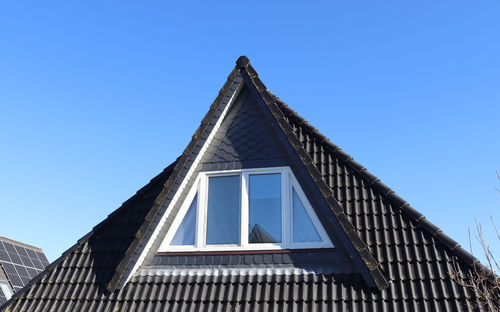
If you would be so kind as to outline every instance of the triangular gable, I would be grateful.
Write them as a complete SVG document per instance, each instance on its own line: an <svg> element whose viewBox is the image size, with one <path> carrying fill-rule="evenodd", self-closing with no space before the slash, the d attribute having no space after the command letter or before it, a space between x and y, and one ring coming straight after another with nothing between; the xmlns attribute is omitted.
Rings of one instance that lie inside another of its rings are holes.
<svg viewBox="0 0 500 312"><path fill-rule="evenodd" d="M194 182L198 170L215 165L219 169L230 169L241 168L245 166L258 167L259 159L254 155L265 155L265 159L273 159L280 163L289 165L310 200L330 238L351 258L369 286L383 289L388 285L379 269L377 261L370 255L366 246L347 219L339 205L333 198L331 192L327 194L320 189L325 185L314 180L307 166L313 166L304 162L304 155L308 156L291 130L282 116L275 114L280 111L273 102L268 102L269 94L260 92L265 88L256 75L247 58L243 57L238 60L237 65L210 110L205 117L174 171L178 175L172 175L163 192L164 203L157 210L157 214L143 240L121 278L115 277L114 282L122 285L145 263L151 263L155 253L175 218L187 193ZM263 129L268 128L263 146L264 152L254 149L260 144L247 144L234 141L255 141L254 133L248 133L246 127L253 123L260 123ZM234 123L222 124L227 117L231 117ZM266 146L274 147L265 151ZM244 105L250 101L252 106ZM251 111L260 109L260 113ZM268 137L274 131L274 136ZM215 141L220 144L210 144ZM223 162L218 161L224 157Z"/></svg>
<svg viewBox="0 0 500 312"><path fill-rule="evenodd" d="M225 164L225 169L258 167L263 166L277 166L286 164L288 158L277 137L272 128L272 124L267 121L261 108L257 103L249 88L245 84L239 92L234 104L231 106L227 115L207 152L203 157L203 170L218 170Z"/></svg>

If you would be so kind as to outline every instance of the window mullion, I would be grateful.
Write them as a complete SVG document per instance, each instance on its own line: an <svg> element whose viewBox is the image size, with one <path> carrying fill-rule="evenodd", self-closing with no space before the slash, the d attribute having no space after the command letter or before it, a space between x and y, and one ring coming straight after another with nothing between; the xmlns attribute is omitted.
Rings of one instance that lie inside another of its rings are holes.
<svg viewBox="0 0 500 312"><path fill-rule="evenodd" d="M283 235L283 243L284 247L289 247L291 244L291 229L290 206L290 183L289 174L288 170L284 170L281 174L282 178L282 219L283 225L282 223Z"/></svg>
<svg viewBox="0 0 500 312"><path fill-rule="evenodd" d="M248 246L248 236L249 214L249 197L248 193L249 189L249 176L248 172L242 172L241 177L242 177L241 190L241 215L240 236L240 240L241 246Z"/></svg>
<svg viewBox="0 0 500 312"><path fill-rule="evenodd" d="M196 234L197 232L196 247L199 248L203 248L205 245L206 221L207 193L206 186L207 188L207 176L204 174L200 180L198 194L199 192L198 209L198 214L197 227Z"/></svg>

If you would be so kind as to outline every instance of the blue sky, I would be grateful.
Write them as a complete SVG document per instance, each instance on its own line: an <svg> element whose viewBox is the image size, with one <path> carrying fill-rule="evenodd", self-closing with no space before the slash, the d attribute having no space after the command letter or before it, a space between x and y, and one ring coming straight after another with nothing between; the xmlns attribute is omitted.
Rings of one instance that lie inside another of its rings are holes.
<svg viewBox="0 0 500 312"><path fill-rule="evenodd" d="M319 1L314 4L289 1L243 2L239 1L175 4L157 1L90 1L32 2L10 1L0 3L0 235L42 247L51 262L181 154L240 55L247 55L266 86L454 239L467 246L467 228L474 228L474 217L486 224L491 213L499 221L500 195L493 189L500 186L495 172L500 169L500 4L496 1Z"/></svg>

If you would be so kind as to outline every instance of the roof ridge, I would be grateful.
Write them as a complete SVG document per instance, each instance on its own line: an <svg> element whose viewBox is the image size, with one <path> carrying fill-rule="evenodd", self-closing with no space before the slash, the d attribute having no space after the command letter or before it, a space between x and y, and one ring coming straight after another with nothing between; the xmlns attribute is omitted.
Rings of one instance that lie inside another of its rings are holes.
<svg viewBox="0 0 500 312"><path fill-rule="evenodd" d="M271 95L282 110L286 111L287 115L295 119L301 125L309 129L311 134L318 137L319 141L335 155L342 160L362 178L369 183L369 185L377 190L398 208L408 217L419 225L439 241L446 247L452 251L463 261L472 268L489 271L479 260L466 250L456 241L445 233L438 227L427 219L424 215L414 208L405 200L399 196L388 186L359 163L351 156L344 151L305 119L278 97L269 91Z"/></svg>

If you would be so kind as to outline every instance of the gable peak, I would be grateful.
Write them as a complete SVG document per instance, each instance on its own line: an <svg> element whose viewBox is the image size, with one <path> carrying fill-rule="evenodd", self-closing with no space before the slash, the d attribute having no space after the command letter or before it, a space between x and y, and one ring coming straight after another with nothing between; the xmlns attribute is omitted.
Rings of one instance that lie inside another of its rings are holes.
<svg viewBox="0 0 500 312"><path fill-rule="evenodd" d="M236 63L239 68L247 68L250 63L250 61L248 57L244 55L242 55L237 59Z"/></svg>

